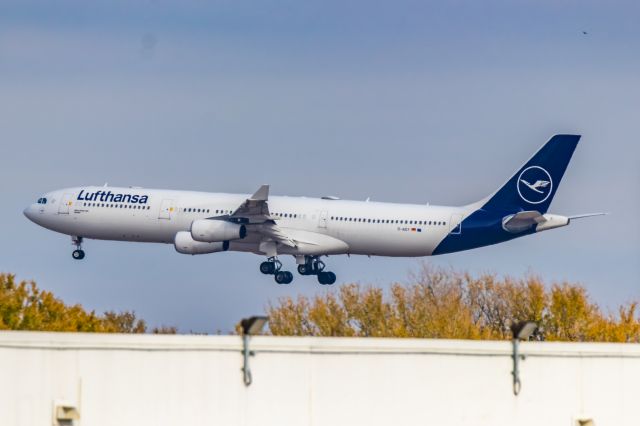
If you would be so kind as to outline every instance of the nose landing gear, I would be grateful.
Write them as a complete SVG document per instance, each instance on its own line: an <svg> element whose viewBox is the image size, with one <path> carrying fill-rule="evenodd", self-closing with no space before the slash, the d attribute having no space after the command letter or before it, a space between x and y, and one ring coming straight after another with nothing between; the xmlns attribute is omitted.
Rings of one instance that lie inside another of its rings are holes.
<svg viewBox="0 0 640 426"><path fill-rule="evenodd" d="M72 241L72 244L76 246L76 251L75 249L72 253L72 257L77 260L81 260L85 257L85 253L82 249L81 247L83 238L78 236L73 236L71 237Z"/></svg>

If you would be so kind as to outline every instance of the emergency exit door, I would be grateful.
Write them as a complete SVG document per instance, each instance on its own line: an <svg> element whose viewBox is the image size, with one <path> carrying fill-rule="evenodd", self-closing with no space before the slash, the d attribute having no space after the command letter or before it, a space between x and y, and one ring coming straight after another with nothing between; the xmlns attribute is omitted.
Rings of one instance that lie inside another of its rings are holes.
<svg viewBox="0 0 640 426"><path fill-rule="evenodd" d="M73 194L67 193L66 193L60 201L58 212L58 214L69 214L70 207L72 203Z"/></svg>
<svg viewBox="0 0 640 426"><path fill-rule="evenodd" d="M462 214L453 214L451 216L449 225L450 229L450 234L455 235L460 235L462 230L462 222L464 215Z"/></svg>
<svg viewBox="0 0 640 426"><path fill-rule="evenodd" d="M170 199L166 199L162 201L160 209L158 218L160 219L171 220L175 210L174 204L174 200Z"/></svg>
<svg viewBox="0 0 640 426"><path fill-rule="evenodd" d="M326 211L321 211L319 212L319 216L318 227L321 228L327 228L328 212Z"/></svg>

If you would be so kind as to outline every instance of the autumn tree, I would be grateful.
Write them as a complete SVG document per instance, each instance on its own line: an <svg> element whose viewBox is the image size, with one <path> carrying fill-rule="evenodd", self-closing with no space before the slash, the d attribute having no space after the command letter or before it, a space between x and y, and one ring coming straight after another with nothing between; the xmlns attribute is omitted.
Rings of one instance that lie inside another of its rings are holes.
<svg viewBox="0 0 640 426"><path fill-rule="evenodd" d="M313 336L352 336L487 339L511 339L510 326L516 321L529 320L538 322L539 328L533 338L541 340L627 342L640 342L640 317L637 303L633 302L619 307L617 314L604 314L597 305L591 301L585 288L579 284L561 283L547 287L539 277L531 275L519 279L488 274L476 276L447 269L432 268L425 265L418 273L412 275L408 284L393 284L386 293L380 288L355 284L343 285L336 290L312 297L282 298L268 307L270 333L276 335Z"/></svg>
<svg viewBox="0 0 640 426"><path fill-rule="evenodd" d="M97 315L94 311L86 312L81 305L67 305L50 292L38 288L35 282L31 281L16 282L14 274L0 274L0 330L72 331L85 332L144 333L147 329L145 321L136 317L135 313L126 311L118 313L111 311L107 312L103 315Z"/></svg>

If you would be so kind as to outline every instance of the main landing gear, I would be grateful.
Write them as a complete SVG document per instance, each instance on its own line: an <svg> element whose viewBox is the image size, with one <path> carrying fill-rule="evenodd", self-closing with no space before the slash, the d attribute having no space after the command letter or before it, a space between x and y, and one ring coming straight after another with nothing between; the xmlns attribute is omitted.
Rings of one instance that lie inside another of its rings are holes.
<svg viewBox="0 0 640 426"><path fill-rule="evenodd" d="M298 265L298 272L302 275L316 275L319 283L323 285L330 285L336 283L336 274L329 271L324 271L325 267L325 263L320 260L317 256L304 256L304 263ZM279 284L290 284L293 279L293 275L291 272L281 270L283 264L275 257L270 257L268 260L260 264L260 270L263 274L270 275L274 275L275 281Z"/></svg>
<svg viewBox="0 0 640 426"><path fill-rule="evenodd" d="M275 281L279 284L290 284L293 280L293 274L288 271L281 271L282 264L276 257L271 257L267 261L260 263L260 271L264 274L270 275L274 275Z"/></svg>
<svg viewBox="0 0 640 426"><path fill-rule="evenodd" d="M76 251L75 249L72 253L72 257L77 260L81 260L85 257L85 253L82 249L81 247L83 238L78 236L73 236L71 237L72 241L72 244L76 246Z"/></svg>
<svg viewBox="0 0 640 426"><path fill-rule="evenodd" d="M302 275L317 275L318 282L323 285L331 285L335 283L337 278L335 273L328 271L324 271L326 265L316 256L305 256L305 263L298 265L298 272Z"/></svg>

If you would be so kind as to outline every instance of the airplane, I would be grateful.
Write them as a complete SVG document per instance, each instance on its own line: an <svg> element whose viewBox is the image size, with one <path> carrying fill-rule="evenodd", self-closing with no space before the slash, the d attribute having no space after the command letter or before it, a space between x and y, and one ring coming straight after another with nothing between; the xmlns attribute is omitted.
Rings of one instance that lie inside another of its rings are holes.
<svg viewBox="0 0 640 426"><path fill-rule="evenodd" d="M503 242L527 235L569 225L570 220L604 214L596 213L568 216L546 213L580 138L579 135L560 134L554 136L545 144L499 189L477 202L456 207L343 200L332 196L318 198L269 196L269 185L263 185L253 194L214 193L128 187L86 186L58 190L46 193L24 210L25 216L42 227L71 236L74 259L84 259L85 253L81 248L85 239L109 240L173 244L178 253L193 255L230 251L248 252L267 257L259 266L262 274L273 275L277 284L290 284L294 274L283 269L279 256L290 255L295 258L298 274L316 276L319 284L335 284L336 274L327 270L325 262L321 258L333 255L355 255L409 257L431 256L471 249Z"/></svg>

